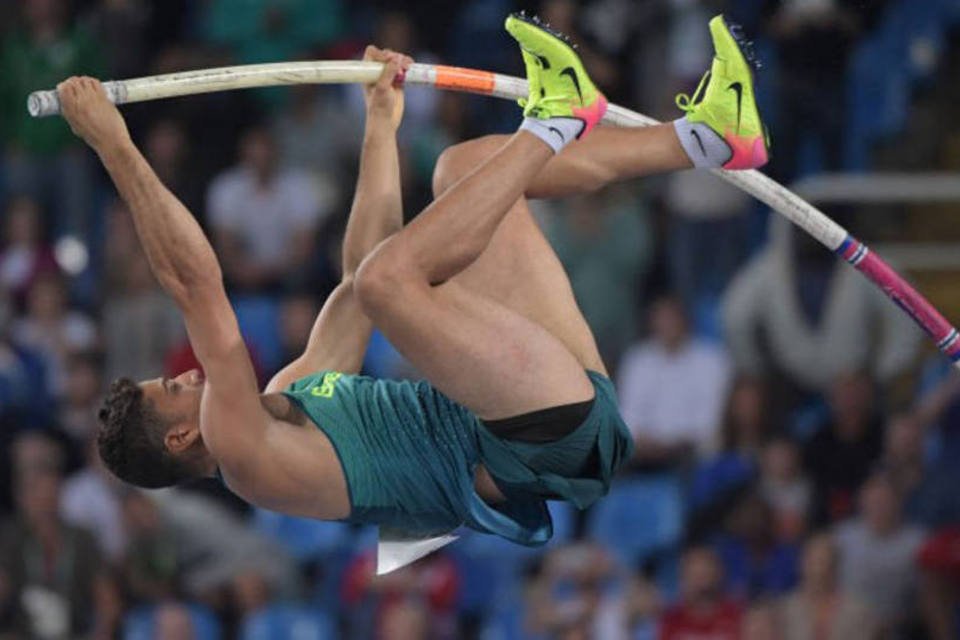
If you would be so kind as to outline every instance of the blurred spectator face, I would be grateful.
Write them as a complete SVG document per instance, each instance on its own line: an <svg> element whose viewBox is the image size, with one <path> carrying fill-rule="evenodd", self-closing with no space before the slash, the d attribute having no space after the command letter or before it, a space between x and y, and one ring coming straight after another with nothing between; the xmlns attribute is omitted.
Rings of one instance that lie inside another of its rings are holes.
<svg viewBox="0 0 960 640"><path fill-rule="evenodd" d="M146 155L154 166L169 167L178 164L184 151L185 139L181 127L175 122L171 120L163 120L152 127L148 133L145 144Z"/></svg>
<svg viewBox="0 0 960 640"><path fill-rule="evenodd" d="M57 28L63 23L66 16L66 5L65 0L24 0L24 16L29 26L35 31L39 31L44 29Z"/></svg>
<svg viewBox="0 0 960 640"><path fill-rule="evenodd" d="M397 605L386 608L380 624L380 633L377 637L395 640L424 640L428 639L429 624L428 611L423 605L413 601L405 601Z"/></svg>
<svg viewBox="0 0 960 640"><path fill-rule="evenodd" d="M276 148L275 143L269 131L263 127L248 131L244 136L241 145L241 162L254 171L260 179L265 179L272 175L276 162Z"/></svg>
<svg viewBox="0 0 960 640"><path fill-rule="evenodd" d="M743 640L777 640L782 637L779 632L777 618L773 607L765 605L759 605L751 608L744 619Z"/></svg>
<svg viewBox="0 0 960 640"><path fill-rule="evenodd" d="M757 382L746 378L741 378L735 384L728 402L724 436L726 446L731 449L735 449L760 444L766 435L765 416L765 403L763 387Z"/></svg>
<svg viewBox="0 0 960 640"><path fill-rule="evenodd" d="M684 600L688 603L715 601L719 596L721 591L722 570L719 561L715 554L708 548L697 548L687 552L682 562L681 573L681 590Z"/></svg>
<svg viewBox="0 0 960 640"><path fill-rule="evenodd" d="M303 295L286 298L283 302L280 317L281 327L281 337L284 347L291 352L299 352L305 348L319 309L317 301L312 296Z"/></svg>
<svg viewBox="0 0 960 640"><path fill-rule="evenodd" d="M247 572L236 576L233 581L233 589L235 610L245 615L255 612L267 605L270 599L270 591L265 579L257 573Z"/></svg>
<svg viewBox="0 0 960 640"><path fill-rule="evenodd" d="M730 526L731 532L740 537L749 544L763 544L769 541L772 537L773 514L769 505L759 493L752 493L747 496L737 507L731 517Z"/></svg>
<svg viewBox="0 0 960 640"><path fill-rule="evenodd" d="M12 458L14 473L19 476L36 472L59 472L63 465L63 453L59 445L49 437L39 432L25 432L17 437L12 444Z"/></svg>
<svg viewBox="0 0 960 640"><path fill-rule="evenodd" d="M820 534L810 539L806 545L803 552L801 572L805 586L819 590L832 590L835 585L837 554L833 539L829 534Z"/></svg>
<svg viewBox="0 0 960 640"><path fill-rule="evenodd" d="M160 515L155 505L147 496L136 490L130 490L123 498L122 507L122 514L125 527L131 538L142 537L147 537L160 531L161 527Z"/></svg>
<svg viewBox="0 0 960 640"><path fill-rule="evenodd" d="M860 502L861 514L869 528L876 533L887 533L898 526L900 518L900 500L895 488L889 479L883 475L876 475L868 480L861 490Z"/></svg>
<svg viewBox="0 0 960 640"><path fill-rule="evenodd" d="M19 474L17 480L17 504L20 512L27 521L34 525L48 525L59 520L59 512L61 477L59 473L51 470L39 470Z"/></svg>
<svg viewBox="0 0 960 640"><path fill-rule="evenodd" d="M39 277L30 291L27 302L28 314L36 321L56 321L62 318L66 310L67 304L66 291L63 281L58 275L46 274Z"/></svg>
<svg viewBox="0 0 960 640"><path fill-rule="evenodd" d="M873 409L874 394L871 380L863 374L849 374L838 377L830 391L830 402L839 434L852 439L860 436L866 428Z"/></svg>
<svg viewBox="0 0 960 640"><path fill-rule="evenodd" d="M577 5L573 0L547 0L541 4L540 14L543 20L548 23L555 29L568 34L576 32L575 23L576 25Z"/></svg>
<svg viewBox="0 0 960 640"><path fill-rule="evenodd" d="M781 482L788 482L798 478L800 470L799 451L796 444L786 439L781 439L770 443L764 450L761 463L763 476Z"/></svg>
<svg viewBox="0 0 960 640"><path fill-rule="evenodd" d="M651 328L655 339L670 349L677 349L687 338L687 323L685 314L678 299L672 298L662 298L654 303L651 313Z"/></svg>
<svg viewBox="0 0 960 640"><path fill-rule="evenodd" d="M4 227L4 247L35 247L41 241L41 218L39 206L34 200L28 197L17 197L7 207L6 223Z"/></svg>
<svg viewBox="0 0 960 640"><path fill-rule="evenodd" d="M411 19L405 12L392 11L384 14L379 23L375 40L381 47L408 54L414 53L415 41L415 27Z"/></svg>
<svg viewBox="0 0 960 640"><path fill-rule="evenodd" d="M892 418L887 428L885 445L887 457L896 460L911 461L923 459L923 427L916 418L908 414L902 414Z"/></svg>
<svg viewBox="0 0 960 640"><path fill-rule="evenodd" d="M159 606L156 611L154 640L192 640L196 637L189 611L184 605L177 603L170 603Z"/></svg>
<svg viewBox="0 0 960 640"><path fill-rule="evenodd" d="M66 396L67 402L74 406L92 406L96 401L101 391L102 370L93 356L77 355L70 359L67 369Z"/></svg>

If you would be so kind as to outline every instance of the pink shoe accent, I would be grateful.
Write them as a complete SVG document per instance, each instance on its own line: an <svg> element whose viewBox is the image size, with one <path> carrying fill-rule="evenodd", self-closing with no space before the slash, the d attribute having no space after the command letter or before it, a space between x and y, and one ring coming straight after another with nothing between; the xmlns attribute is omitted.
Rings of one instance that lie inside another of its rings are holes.
<svg viewBox="0 0 960 640"><path fill-rule="evenodd" d="M757 136L752 138L742 137L729 133L723 137L733 150L733 155L729 161L723 165L723 169L734 170L744 170L758 168L766 164L768 160L768 153L763 136Z"/></svg>
<svg viewBox="0 0 960 640"><path fill-rule="evenodd" d="M585 125L578 137L579 139L586 135L601 121L607 110L608 106L608 102L603 94L599 94L598 99L588 106L580 109L573 109L574 116L581 120Z"/></svg>

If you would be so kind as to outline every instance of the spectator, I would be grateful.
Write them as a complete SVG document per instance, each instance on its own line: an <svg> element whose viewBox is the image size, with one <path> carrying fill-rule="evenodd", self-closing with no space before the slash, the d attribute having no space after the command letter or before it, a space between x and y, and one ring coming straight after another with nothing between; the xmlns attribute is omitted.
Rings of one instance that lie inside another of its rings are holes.
<svg viewBox="0 0 960 640"><path fill-rule="evenodd" d="M48 369L50 389L58 398L66 392L67 379L67 363L72 353L94 349L98 346L98 330L92 319L80 311L71 309L68 304L66 284L60 274L44 274L37 279L27 298L27 314L14 322L11 333L14 339L20 344L41 354Z"/></svg>
<svg viewBox="0 0 960 640"><path fill-rule="evenodd" d="M651 338L630 348L623 358L618 378L622 415L633 433L637 448L637 459L642 462L658 464L675 463L694 453L702 457L717 449L721 414L730 380L730 367L726 354L721 348L690 335L688 321L678 299L667 297L654 302L650 314Z"/></svg>
<svg viewBox="0 0 960 640"><path fill-rule="evenodd" d="M696 469L691 485L691 500L693 509L704 509L724 502L726 498L739 492L755 477L764 444L771 435L765 387L758 381L747 378L739 378L734 384L727 402L721 434L721 451L715 456L705 461Z"/></svg>
<svg viewBox="0 0 960 640"><path fill-rule="evenodd" d="M771 218L771 240L767 247L740 271L725 294L723 314L727 341L738 370L756 376L773 377L799 386L802 391L823 392L842 373L852 370L867 370L882 383L886 383L904 370L915 357L920 334L910 320L875 287L799 229L795 231L785 218Z"/></svg>
<svg viewBox="0 0 960 640"><path fill-rule="evenodd" d="M95 542L87 532L63 523L58 514L61 480L59 472L53 469L37 469L18 473L16 480L17 519L7 523L0 539L0 581L5 586L0 601L0 627L36 638L79 637L92 629L100 612L94 609L93 594L98 581L107 579L102 572Z"/></svg>
<svg viewBox="0 0 960 640"><path fill-rule="evenodd" d="M125 533L129 541L121 567L125 583L134 603L145 603L162 601L179 593L182 557L171 529L163 520L155 504L140 490L127 489L122 498L122 515Z"/></svg>
<svg viewBox="0 0 960 640"><path fill-rule="evenodd" d="M40 275L55 273L58 269L52 248L44 241L40 208L35 200L26 196L14 198L8 204L5 216L4 233L0 253L0 288L5 289L12 295L14 302L22 306L25 302L30 289Z"/></svg>
<svg viewBox="0 0 960 640"><path fill-rule="evenodd" d="M728 519L725 533L721 534L716 541L717 553L723 564L726 577L726 592L745 601L764 595L778 596L793 588L797 580L797 568L800 550L789 541L780 540L777 536L773 511L761 493L755 490L742 499Z"/></svg>
<svg viewBox="0 0 960 640"><path fill-rule="evenodd" d="M86 219L91 202L92 169L86 151L80 148L65 122L60 119L33 119L24 108L24 97L33 91L53 87L68 76L83 74L100 76L101 62L95 41L80 28L69 25L67 0L23 0L19 26L6 34L0 54L0 133L6 141L5 156L7 186L10 192L30 194L59 217L53 231L58 235L65 233L84 233L88 231Z"/></svg>
<svg viewBox="0 0 960 640"><path fill-rule="evenodd" d="M839 551L840 578L843 585L863 598L886 628L894 630L912 622L911 618L916 612L916 592L917 580L915 560L924 538L924 532L916 526L905 524L901 517L901 502L889 477L878 472L864 484L860 494L860 515L837 529L836 538Z"/></svg>
<svg viewBox="0 0 960 640"><path fill-rule="evenodd" d="M342 34L343 25L342 4L337 0L252 0L238 4L230 0L215 0L207 5L202 25L203 35L211 42L229 47L241 63L268 62L293 59L307 49L329 44Z"/></svg>
<svg viewBox="0 0 960 640"><path fill-rule="evenodd" d="M203 211L204 182L196 167L188 162L192 154L187 135L181 122L175 119L161 119L154 122L147 132L144 143L144 155L157 175L167 188L190 210L198 214Z"/></svg>
<svg viewBox="0 0 960 640"><path fill-rule="evenodd" d="M179 344L184 335L183 323L178 310L172 301L158 286L150 270L148 262L138 245L130 215L122 201L116 200L109 209L108 223L111 242L107 248L106 273L111 280L110 294L103 308L103 322L106 357L106 373L108 380L127 375L136 380L154 377L162 371L166 356L173 347Z"/></svg>
<svg viewBox="0 0 960 640"><path fill-rule="evenodd" d="M102 0L89 9L83 16L81 22L103 48L104 59L109 63L107 77L120 79L136 77L143 74L146 68L149 42L147 36L151 8L145 0Z"/></svg>
<svg viewBox="0 0 960 640"><path fill-rule="evenodd" d="M290 103L274 117L272 128L276 138L280 157L285 166L308 171L333 189L345 180L355 164L363 134L361 121L350 109L342 92L336 88L311 85L301 85L292 88ZM346 193L338 193L336 198L342 198Z"/></svg>
<svg viewBox="0 0 960 640"><path fill-rule="evenodd" d="M95 435L97 430L96 415L98 402L103 389L103 362L99 352L78 352L69 355L66 366L66 380L64 392L59 408L58 425L76 444L83 445Z"/></svg>
<svg viewBox="0 0 960 640"><path fill-rule="evenodd" d="M539 572L528 589L528 618L526 627L534 636L559 637L600 637L613 639L626 637L630 610L636 602L626 602L621 598L613 597L608 585L616 578L610 555L602 548L586 541L559 547L547 554ZM643 599L643 595L634 592L631 597Z"/></svg>
<svg viewBox="0 0 960 640"><path fill-rule="evenodd" d="M808 541L803 552L801 584L793 593L779 600L777 604L783 640L845 640L853 638L860 640L878 640L882 637L878 623L868 607L860 601L855 593L843 589L837 579L838 550L832 537L826 534L819 534Z"/></svg>
<svg viewBox="0 0 960 640"><path fill-rule="evenodd" d="M636 300L643 278L649 270L652 256L652 235L646 211L639 207L634 193L627 188L602 193L575 197L556 205L557 214L546 217L546 234L568 274L577 300L596 337L601 354L610 367L615 366L617 358L632 341L638 324Z"/></svg>
<svg viewBox="0 0 960 640"><path fill-rule="evenodd" d="M153 640L196 640L196 631L189 610L186 605L172 600L159 606L155 612Z"/></svg>
<svg viewBox="0 0 960 640"><path fill-rule="evenodd" d="M316 298L308 294L302 293L285 297L281 303L280 314L280 334L281 346L283 353L281 359L282 364L291 362L303 354L308 343L320 306Z"/></svg>
<svg viewBox="0 0 960 640"><path fill-rule="evenodd" d="M960 590L960 526L953 525L945 527L932 533L925 541L918 555L920 605L923 622L930 640L951 640L955 638L958 627L957 615Z"/></svg>
<svg viewBox="0 0 960 640"><path fill-rule="evenodd" d="M806 532L812 501L812 487L808 478L803 474L800 450L794 442L785 438L780 438L770 442L764 449L761 464L760 491L771 507L774 528L779 539L786 541L799 541Z"/></svg>
<svg viewBox="0 0 960 640"><path fill-rule="evenodd" d="M61 498L60 513L64 521L72 525L85 529L94 534L102 555L113 563L119 564L126 549L127 535L123 520L123 509L121 499L122 485L104 468L97 451L95 435L91 434L86 445L86 466L68 478L65 482Z"/></svg>
<svg viewBox="0 0 960 640"><path fill-rule="evenodd" d="M704 303L718 300L746 256L747 240L747 215L751 204L749 195L708 172L693 170L669 174L664 202L670 214L670 250L668 254L672 283L687 308L692 311Z"/></svg>
<svg viewBox="0 0 960 640"><path fill-rule="evenodd" d="M830 393L831 412L828 424L822 426L807 445L804 454L806 467L814 484L814 521L819 524L837 521L853 513L855 493L880 456L883 443L882 425L877 416L872 381L864 374L848 374L837 378Z"/></svg>
<svg viewBox="0 0 960 640"><path fill-rule="evenodd" d="M723 592L723 573L719 558L706 547L697 547L687 551L682 560L680 580L681 601L668 609L661 619L659 640L678 640L696 637L708 637L712 640L736 640L740 638L743 613L739 605L725 596Z"/></svg>
<svg viewBox="0 0 960 640"><path fill-rule="evenodd" d="M768 19L767 30L778 45L780 70L778 88L781 126L773 131L779 150L772 166L780 180L787 183L798 176L797 158L801 157L802 145L811 139L819 143L823 159L814 166L814 170L837 171L843 168L843 145L847 128L846 99L849 61L859 35L880 12L885 2L877 1L866 3L855 0L765 0L763 10ZM829 101L821 100L822 95L833 96Z"/></svg>
<svg viewBox="0 0 960 640"><path fill-rule="evenodd" d="M414 564L382 576L374 576L376 553L364 552L353 559L344 575L341 590L342 601L348 609L351 633L355 637L391 638L386 622L396 617L404 618L407 613L396 613L394 609L404 607L404 603L419 603L429 611L429 638L452 638L456 636L456 604L461 582L457 567L451 558L441 553L430 555Z"/></svg>
<svg viewBox="0 0 960 640"><path fill-rule="evenodd" d="M246 292L262 292L301 282L309 284L311 275L305 272L314 251L317 230L331 203L324 201L310 177L302 171L278 167L275 142L271 134L263 127L248 131L242 138L240 164L217 177L210 186L207 197L209 221L225 276L233 285Z"/></svg>

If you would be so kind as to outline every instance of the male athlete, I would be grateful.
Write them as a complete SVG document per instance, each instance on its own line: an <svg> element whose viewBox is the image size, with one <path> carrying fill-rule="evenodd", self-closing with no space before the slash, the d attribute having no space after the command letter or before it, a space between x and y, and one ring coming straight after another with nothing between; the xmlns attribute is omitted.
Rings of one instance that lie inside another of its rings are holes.
<svg viewBox="0 0 960 640"><path fill-rule="evenodd" d="M505 26L521 47L530 87L518 133L474 141L444 152L435 174L436 201L403 229L395 132L402 112L402 91L395 81L411 60L370 47L367 58L386 62L380 81L367 89L367 122L356 194L344 240L343 279L319 315L304 354L280 372L261 394L224 289L215 254L190 213L164 188L131 141L121 116L93 78L70 79L59 87L65 118L98 154L132 212L137 231L156 278L183 311L191 343L205 371L139 383L121 379L112 386L101 414L100 455L119 478L143 487L159 487L219 473L230 488L256 505L296 515L379 525L421 536L447 532L463 524L525 544L543 544L553 533L544 500L566 499L582 509L604 495L617 468L631 455L632 443L592 336L575 303L564 271L530 216L525 197L551 197L596 189L613 180L692 167L749 168L766 162L766 141L755 104L750 66L721 17L710 22L716 51L709 83L681 103L688 115L671 124L635 130L593 129L607 108L570 45L534 20L511 15ZM377 381L357 375L372 325L376 324L430 382Z"/></svg>

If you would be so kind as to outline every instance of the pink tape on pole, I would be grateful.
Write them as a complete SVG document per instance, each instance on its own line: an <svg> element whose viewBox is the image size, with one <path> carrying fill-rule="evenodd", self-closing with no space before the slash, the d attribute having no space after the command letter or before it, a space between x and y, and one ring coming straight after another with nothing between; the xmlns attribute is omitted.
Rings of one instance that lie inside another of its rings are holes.
<svg viewBox="0 0 960 640"><path fill-rule="evenodd" d="M914 319L936 342L939 349L955 362L960 362L960 333L935 309L931 303L898 274L881 258L856 239L848 236L836 252L883 290L885 294Z"/></svg>

